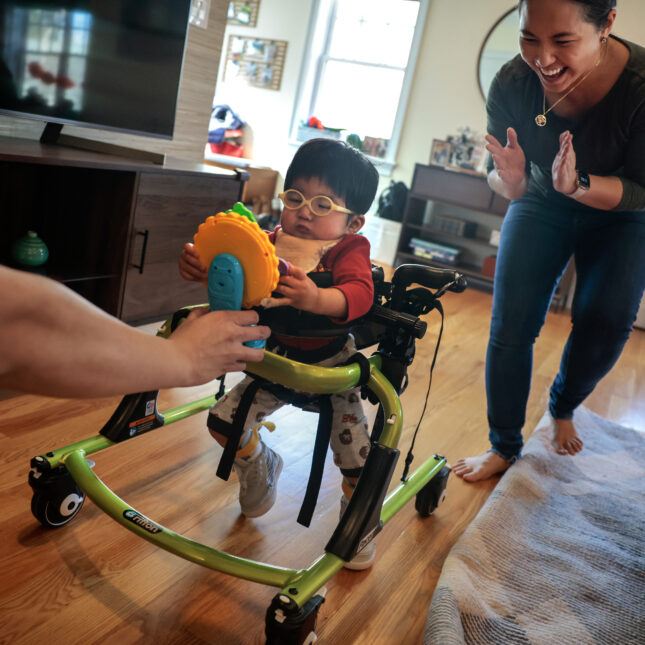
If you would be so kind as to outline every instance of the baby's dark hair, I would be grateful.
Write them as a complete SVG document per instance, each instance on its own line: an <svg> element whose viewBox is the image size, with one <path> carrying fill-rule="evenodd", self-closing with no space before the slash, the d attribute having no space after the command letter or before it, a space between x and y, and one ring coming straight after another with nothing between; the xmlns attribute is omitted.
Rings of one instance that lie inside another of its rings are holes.
<svg viewBox="0 0 645 645"><path fill-rule="evenodd" d="M357 214L365 214L371 206L377 190L379 175L373 164L357 149L340 140L317 138L303 143L296 152L286 174L284 190L291 188L297 179L308 179L315 177L325 182L334 193L344 200L347 208Z"/></svg>
<svg viewBox="0 0 645 645"><path fill-rule="evenodd" d="M607 25L608 16L611 10L616 9L616 0L569 0L582 6L583 14L586 21L596 26L599 31ZM519 5L525 4L527 0L520 0Z"/></svg>

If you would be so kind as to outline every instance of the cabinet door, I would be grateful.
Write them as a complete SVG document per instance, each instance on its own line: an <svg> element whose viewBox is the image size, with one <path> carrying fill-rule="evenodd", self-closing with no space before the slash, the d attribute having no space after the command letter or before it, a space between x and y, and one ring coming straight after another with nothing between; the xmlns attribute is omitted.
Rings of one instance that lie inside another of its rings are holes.
<svg viewBox="0 0 645 645"><path fill-rule="evenodd" d="M238 200L241 193L240 177L234 176L142 173L139 182L130 245L130 262L127 270L121 317L125 321L130 323L162 320L183 306L207 302L206 289L202 284L184 281L178 273L178 259L184 243L192 241L199 225L209 216L230 208Z"/></svg>

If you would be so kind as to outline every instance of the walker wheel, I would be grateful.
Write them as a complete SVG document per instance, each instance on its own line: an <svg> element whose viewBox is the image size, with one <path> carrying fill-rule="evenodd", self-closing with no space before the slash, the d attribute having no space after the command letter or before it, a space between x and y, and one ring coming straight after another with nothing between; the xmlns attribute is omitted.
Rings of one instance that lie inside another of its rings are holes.
<svg viewBox="0 0 645 645"><path fill-rule="evenodd" d="M448 477L451 471L450 467L444 466L435 477L434 477L417 493L415 501L415 508L422 517L428 517L432 515L435 509L439 507L445 500Z"/></svg>
<svg viewBox="0 0 645 645"><path fill-rule="evenodd" d="M31 501L31 511L35 518L44 526L50 528L55 528L63 526L71 521L82 508L85 498L85 494L78 486L67 470L65 468L47 473L42 473L32 470L29 475L29 482L34 492Z"/></svg>
<svg viewBox="0 0 645 645"><path fill-rule="evenodd" d="M293 602L286 596L278 594L267 611L265 631L266 639L266 645L311 645L318 640L315 631L318 613L321 605L324 601L324 595L316 595L309 599L302 608L297 608Z"/></svg>
<svg viewBox="0 0 645 645"><path fill-rule="evenodd" d="M63 526L68 523L76 516L83 506L85 495L78 487L75 492L71 492L61 500L60 497L51 497L46 494L40 493L34 493L31 502L31 510L34 517L46 527L51 528L55 528Z"/></svg>

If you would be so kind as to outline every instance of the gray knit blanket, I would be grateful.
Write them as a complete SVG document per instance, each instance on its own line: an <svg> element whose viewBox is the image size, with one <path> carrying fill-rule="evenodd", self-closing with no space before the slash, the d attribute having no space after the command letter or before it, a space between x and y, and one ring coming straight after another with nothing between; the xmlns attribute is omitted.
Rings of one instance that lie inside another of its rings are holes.
<svg viewBox="0 0 645 645"><path fill-rule="evenodd" d="M624 645L645 643L645 562L644 558L645 458L645 435L602 419L582 407L576 412L575 421L585 447L576 457L561 456L549 450L550 420L546 414L526 444L523 457L502 478L484 506L447 557L432 600L424 636L424 645L490 644L501 645Z"/></svg>

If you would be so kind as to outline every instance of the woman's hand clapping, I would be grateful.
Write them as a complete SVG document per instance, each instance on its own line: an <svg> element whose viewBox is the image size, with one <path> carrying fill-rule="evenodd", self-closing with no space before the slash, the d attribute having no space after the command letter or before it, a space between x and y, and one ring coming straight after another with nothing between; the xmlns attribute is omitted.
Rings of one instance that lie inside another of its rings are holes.
<svg viewBox="0 0 645 645"><path fill-rule="evenodd" d="M507 143L505 147L493 136L489 134L484 137L489 144L485 147L491 154L495 168L499 177L505 184L515 187L522 185L526 180L526 161L524 153L518 141L517 135L514 129L510 127L507 130Z"/></svg>
<svg viewBox="0 0 645 645"><path fill-rule="evenodd" d="M553 188L557 191L566 195L572 194L576 189L576 179L577 175L576 166L576 155L572 143L573 134L568 130L561 133L559 138L560 146L552 165L552 174Z"/></svg>

